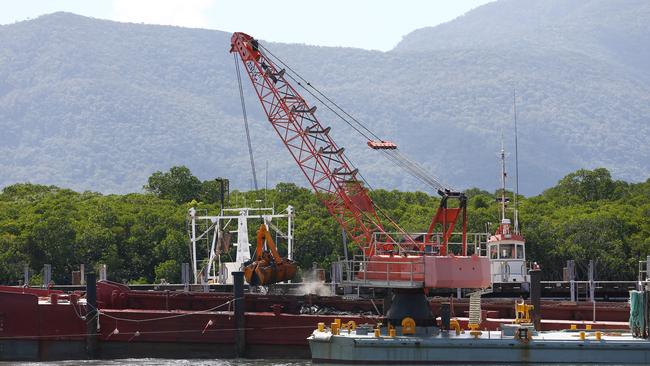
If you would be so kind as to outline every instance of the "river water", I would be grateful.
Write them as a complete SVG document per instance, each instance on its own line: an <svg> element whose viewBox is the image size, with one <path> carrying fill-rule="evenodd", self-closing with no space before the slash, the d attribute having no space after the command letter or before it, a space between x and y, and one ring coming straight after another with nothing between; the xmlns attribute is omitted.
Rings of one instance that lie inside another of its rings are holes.
<svg viewBox="0 0 650 366"><path fill-rule="evenodd" d="M71 366L75 365L92 366L106 365L111 366L156 366L161 365L168 366L175 365L210 366L312 366L310 360L287 360L265 359L250 360L248 359L235 359L221 360L217 359L213 360L199 359L165 359L149 358L147 359L133 359L111 360L79 360L67 361L45 362L10 362L0 362L1 366L9 365L34 366L41 366L45 365L56 366ZM566 364L566 366L588 366L584 364ZM555 364L537 364L540 366L558 366ZM461 365L453 364L456 366L474 366L472 365ZM626 364L618 364L618 366L631 366ZM504 366L502 363L498 365Z"/></svg>
<svg viewBox="0 0 650 366"><path fill-rule="evenodd" d="M71 366L75 365L92 366L104 365L113 366L124 366L128 365L141 366L175 365L210 366L311 366L310 360L267 360L263 359L257 360L245 360L241 359L221 360L189 359L158 359L150 358L148 359L134 359L112 360L81 360L67 361L45 362L34 362L14 363L0 362L0 365L4 365L41 366L45 365L54 366Z"/></svg>

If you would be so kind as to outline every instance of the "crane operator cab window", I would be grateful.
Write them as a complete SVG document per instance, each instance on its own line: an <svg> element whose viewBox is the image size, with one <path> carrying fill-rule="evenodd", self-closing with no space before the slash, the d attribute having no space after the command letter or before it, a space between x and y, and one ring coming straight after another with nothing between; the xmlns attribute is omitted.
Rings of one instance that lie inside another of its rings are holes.
<svg viewBox="0 0 650 366"><path fill-rule="evenodd" d="M495 244L491 245L490 246L490 259L498 259L498 252L497 245Z"/></svg>
<svg viewBox="0 0 650 366"><path fill-rule="evenodd" d="M515 244L501 244L500 247L500 259L511 259L515 257Z"/></svg>
<svg viewBox="0 0 650 366"><path fill-rule="evenodd" d="M520 259L524 259L524 246L522 245L517 245L517 257L515 258Z"/></svg>
<svg viewBox="0 0 650 366"><path fill-rule="evenodd" d="M489 248L489 253L490 259L524 259L524 246L520 244L492 244Z"/></svg>

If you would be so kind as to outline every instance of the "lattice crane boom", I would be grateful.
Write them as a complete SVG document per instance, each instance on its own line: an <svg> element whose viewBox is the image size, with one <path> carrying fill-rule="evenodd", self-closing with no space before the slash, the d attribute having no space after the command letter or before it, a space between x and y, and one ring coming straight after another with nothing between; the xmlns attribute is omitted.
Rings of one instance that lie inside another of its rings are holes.
<svg viewBox="0 0 650 366"><path fill-rule="evenodd" d="M277 66L274 60L292 70L249 35L240 32L232 34L230 51L240 58L269 121L320 199L331 214L346 231L356 245L363 250L364 258L361 262L353 260L348 263L355 274L346 281L362 286L398 288L484 288L490 285L489 263L487 258L466 257L464 226L462 256L447 257L447 241L453 230L455 222L461 212L464 218L465 200L463 194L457 193L462 205L458 208L448 208L446 198L455 197L455 193L445 188L439 209L424 237L417 242L374 205L366 189L359 179L360 175L345 156L344 148L337 145L330 136L330 127L324 127L316 116L316 106L310 106L286 78L296 81L302 86L293 76ZM426 176L421 170L396 153L397 146L389 141L372 140L364 134L371 148L385 152L432 186L444 188L438 181ZM382 214L390 226L396 228L400 237L394 238L384 230L378 214ZM438 224L442 225L443 232L442 243L432 241L433 232ZM428 310L428 303L424 302L422 306Z"/></svg>
<svg viewBox="0 0 650 366"><path fill-rule="evenodd" d="M345 156L343 147L339 147L330 136L330 127L324 127L315 115L316 107L310 106L292 85L285 79L285 70L278 68L274 62L261 52L256 39L244 33L238 32L231 37L231 51L238 54L249 77L269 121L318 196L330 213L348 233L354 242L365 250L367 255L372 255L373 248L371 244L374 232L385 233L372 201L362 183L357 179L358 171L351 166Z"/></svg>

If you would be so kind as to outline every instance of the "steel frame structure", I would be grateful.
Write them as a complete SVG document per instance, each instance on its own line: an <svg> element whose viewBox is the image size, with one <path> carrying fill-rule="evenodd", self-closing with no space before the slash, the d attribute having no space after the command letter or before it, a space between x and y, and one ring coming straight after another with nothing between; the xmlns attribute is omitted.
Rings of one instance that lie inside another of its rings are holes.
<svg viewBox="0 0 650 366"><path fill-rule="evenodd" d="M267 207L253 208L247 207L222 209L219 215L200 215L194 207L188 209L188 218L190 226L189 236L191 247L191 256L193 279L193 284L199 284L201 277L206 281L211 280L217 281L217 276L214 272L215 261L218 261L218 266L227 262L221 262L216 246L219 239L220 231L227 229L232 220L262 219L271 229L280 234L287 239L288 258L292 260L293 256L294 237L293 234L293 222L295 214L293 207L289 205L282 213L276 213L274 207ZM279 228L271 223L272 218L283 219L287 219L287 230L286 234L281 232ZM200 259L197 253L197 243L202 240L206 240L206 244L205 253L207 253L207 258ZM199 223L204 223L201 228ZM233 234L238 232L234 229ZM203 272L207 276L202 276Z"/></svg>
<svg viewBox="0 0 650 366"><path fill-rule="evenodd" d="M311 107L292 85L285 78L285 70L277 67L275 63L260 51L257 41L247 34L236 32L231 39L231 52L238 53L269 121L318 196L330 213L351 237L352 241L361 247L367 255L372 255L373 246L371 244L374 232L385 233L368 191L357 178L358 170L353 168L344 154L344 148L338 146L329 135L330 127L324 127L315 115L316 107Z"/></svg>
<svg viewBox="0 0 650 366"><path fill-rule="evenodd" d="M344 148L338 146L329 135L330 127L324 127L315 115L316 107L310 106L286 78L303 85L274 62L286 65L269 52L274 59L269 58L255 39L245 33L237 32L232 35L230 52L239 55L267 118L309 182L317 196L350 237L353 243L362 250L363 256L369 260L360 266L357 276L367 279L368 275L376 277L371 285L394 288L402 286L418 288L448 286L451 281L470 288L481 288L489 286L489 273L485 273L489 265L486 258L466 257L466 225L463 221L462 257L447 257L447 245L459 214L465 219L465 197L460 193L445 191L441 206L422 242L416 242L411 235L403 231L398 225L376 208L367 191L358 178L358 172L344 155ZM393 239L383 228L378 213L402 234L404 240ZM367 142L371 148L382 150L396 150L396 144L380 140ZM436 224L442 225L443 242L431 242ZM447 198L457 196L461 202L460 208L447 208ZM402 257L395 253L406 253L409 249L416 254ZM440 247L436 255L433 250L427 253L427 247ZM241 93L241 79L235 54L235 59ZM390 265L394 262L399 262L399 273ZM421 280L413 281L416 267ZM460 279L450 278L452 272L460 274ZM407 277L402 272L413 272ZM475 272L479 276L469 279ZM385 276L377 274L385 271Z"/></svg>
<svg viewBox="0 0 650 366"><path fill-rule="evenodd" d="M433 243L434 231L439 224L442 235L442 241L435 240L440 248L440 255L447 255L449 241L460 215L462 219L462 228L461 226L462 240L461 255L467 255L467 198L462 192L439 191L441 198L440 204L424 237L425 244ZM459 203L457 207L448 207L448 198L457 198Z"/></svg>

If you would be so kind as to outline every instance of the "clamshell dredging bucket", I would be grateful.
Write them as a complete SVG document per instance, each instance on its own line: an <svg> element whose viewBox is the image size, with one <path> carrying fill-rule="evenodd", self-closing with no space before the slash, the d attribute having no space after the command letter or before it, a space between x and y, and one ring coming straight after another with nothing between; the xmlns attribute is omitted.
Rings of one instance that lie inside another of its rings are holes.
<svg viewBox="0 0 650 366"><path fill-rule="evenodd" d="M264 259L262 260L253 262L245 267L244 274L246 281L252 286L267 285L290 280L294 278L297 271L297 265L292 260L284 259L279 263L277 263Z"/></svg>

